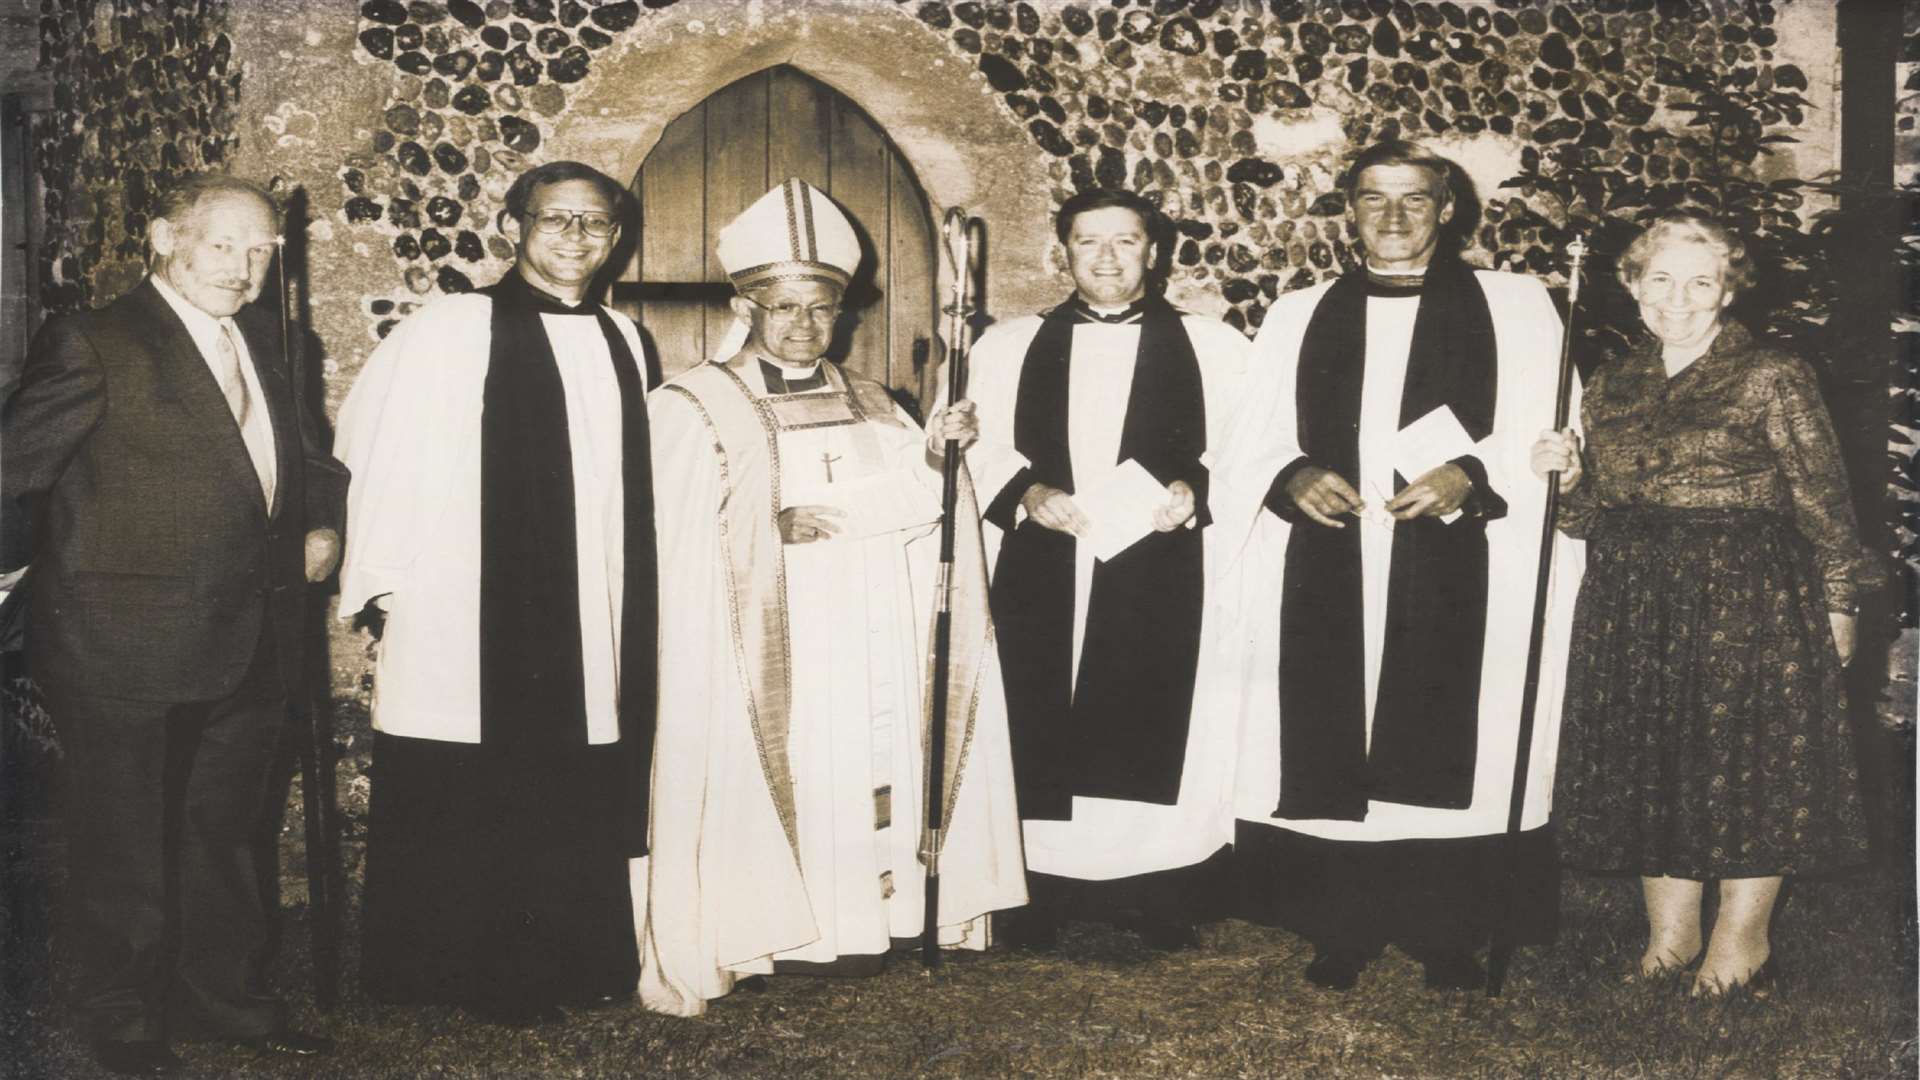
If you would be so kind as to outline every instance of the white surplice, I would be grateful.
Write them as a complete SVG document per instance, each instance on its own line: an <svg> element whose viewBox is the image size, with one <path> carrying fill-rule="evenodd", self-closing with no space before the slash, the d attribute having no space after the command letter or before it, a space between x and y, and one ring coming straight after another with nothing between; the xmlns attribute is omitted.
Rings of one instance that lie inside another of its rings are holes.
<svg viewBox="0 0 1920 1080"><path fill-rule="evenodd" d="M352 472L339 615L350 619L377 596L388 613L376 668L372 726L386 734L464 743L480 742L479 648L482 412L491 341L491 299L472 292L433 301L396 326L369 359L340 410L335 452ZM595 744L618 742L618 662L624 575L623 431L619 383L593 306L583 306L578 315L539 315L552 347L564 393L574 490L578 593L588 742ZM631 321L612 315L644 379L644 349ZM550 438L554 433L526 432L525 438Z"/></svg>
<svg viewBox="0 0 1920 1080"><path fill-rule="evenodd" d="M1498 353L1493 431L1474 448L1492 487L1509 504L1507 516L1486 523L1490 577L1473 792L1467 809L1441 809L1370 800L1364 821L1272 818L1279 796L1279 617L1285 553L1291 526L1259 506L1278 470L1298 457L1295 373L1305 328L1331 283L1285 295L1270 309L1256 342L1245 406L1214 479L1218 528L1233 539L1229 586L1221 590L1244 643L1235 809L1239 818L1331 840L1366 841L1484 836L1506 830L1546 486L1529 468L1531 445L1552 423L1561 323L1544 288L1531 277L1480 270L1473 275L1487 297ZM1393 462L1418 297L1367 300L1366 351L1360 410L1358 492L1375 510L1393 495ZM1548 819L1574 599L1584 565L1584 545L1558 533L1522 828L1537 829ZM1387 525L1353 516L1345 527L1361 529L1367 727L1370 734L1380 674L1393 532ZM1329 620L1354 615L1328 611Z"/></svg>
<svg viewBox="0 0 1920 1080"><path fill-rule="evenodd" d="M817 962L886 952L893 938L919 935L924 915L923 868L916 857L924 808L922 722L939 536L936 522L862 539L833 539L783 546L791 683L788 759L791 766L798 863L778 818L755 740L731 619L721 513L732 493L713 432L685 396L664 389L650 399L661 576L661 695L648 878L636 885L642 940L641 1000L653 1010L695 1016L743 975L770 972L775 960ZM984 948L986 913L1026 902L1000 676L993 666L982 676L974 732L941 864L941 942L951 947ZM896 409L890 420L782 431L777 435L778 484L797 489L857 479L887 470L905 471L938 498L940 474L925 462L924 434ZM754 395L766 395L756 363L740 370Z"/></svg>
<svg viewBox="0 0 1920 1080"><path fill-rule="evenodd" d="M1086 880L1107 880L1187 866L1206 859L1232 838L1232 790L1237 663L1221 663L1235 650L1209 606L1202 625L1201 648L1178 802L1172 805L1075 796L1069 821L1033 820L1022 822L1029 867L1037 872ZM1074 326L1068 384L1068 437L1077 487L1120 463L1118 454L1135 368L1140 325L1088 323ZM967 396L977 403L982 436L966 455L984 506L1027 462L1013 444L1020 375L1026 353L1043 320L1030 315L993 327L971 349ZM1209 452L1201 461L1212 468L1212 450L1224 440L1241 395L1250 345L1243 335L1218 320L1188 314L1181 318L1201 372ZM1078 673L1094 564L1089 544L1076 544L1072 663ZM1207 529L1203 543L1209 579L1219 558L1213 529ZM985 523L989 566L997 555L1002 531Z"/></svg>

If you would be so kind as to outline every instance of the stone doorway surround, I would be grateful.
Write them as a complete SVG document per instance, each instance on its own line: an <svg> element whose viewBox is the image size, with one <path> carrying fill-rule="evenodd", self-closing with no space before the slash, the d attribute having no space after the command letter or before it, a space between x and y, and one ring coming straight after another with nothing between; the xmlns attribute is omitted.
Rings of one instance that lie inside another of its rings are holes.
<svg viewBox="0 0 1920 1080"><path fill-rule="evenodd" d="M951 55L909 9L833 0L784 3L779 0L684 0L641 21L623 38L619 55L603 54L556 124L542 156L548 159L575 157L621 179L633 177L672 120L744 75L789 64L855 102L886 132L919 180L936 223L950 207L961 206L986 222L985 311L999 319L1057 303L1068 287L1065 277L1051 270L1053 181L1027 133L1005 110L970 60ZM951 281L942 258L940 294L944 302Z"/></svg>
<svg viewBox="0 0 1920 1080"><path fill-rule="evenodd" d="M734 293L708 239L787 177L797 177L823 192L845 211L860 241L861 261L847 292L828 355L842 366L915 399L922 408L931 400L936 312L934 225L921 187L886 135L853 101L787 65L757 72L720 90L672 122L629 185L640 208L640 235L624 272L611 289L611 304L636 320L651 339L662 371L670 375L711 358L736 319L728 304Z"/></svg>

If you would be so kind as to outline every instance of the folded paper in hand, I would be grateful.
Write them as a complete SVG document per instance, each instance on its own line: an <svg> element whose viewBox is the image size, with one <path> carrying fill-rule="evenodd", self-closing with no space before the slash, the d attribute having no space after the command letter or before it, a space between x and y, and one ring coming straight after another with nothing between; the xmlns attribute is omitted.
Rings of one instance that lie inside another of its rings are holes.
<svg viewBox="0 0 1920 1080"><path fill-rule="evenodd" d="M1092 483L1078 488L1073 496L1074 502L1091 523L1090 535L1082 541L1088 543L1095 560L1108 561L1154 530L1153 512L1167 504L1170 498L1166 488L1156 480L1135 459L1129 459Z"/></svg>
<svg viewBox="0 0 1920 1080"><path fill-rule="evenodd" d="M1441 405L1400 430L1395 444L1394 469L1410 484L1425 474L1460 457L1476 453L1476 444L1448 405ZM1458 510L1442 516L1442 520L1450 523L1460 515Z"/></svg>
<svg viewBox="0 0 1920 1080"><path fill-rule="evenodd" d="M939 496L902 469L892 469L865 476L828 483L819 483L793 487L783 491L783 501L789 506L813 505L830 507L841 512L841 516L832 520L839 530L833 539L857 539L925 525L939 520L941 511Z"/></svg>

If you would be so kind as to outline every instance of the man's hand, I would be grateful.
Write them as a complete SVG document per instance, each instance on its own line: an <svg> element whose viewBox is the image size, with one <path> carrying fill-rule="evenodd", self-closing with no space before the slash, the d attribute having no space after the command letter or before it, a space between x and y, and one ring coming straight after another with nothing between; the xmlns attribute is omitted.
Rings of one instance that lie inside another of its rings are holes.
<svg viewBox="0 0 1920 1080"><path fill-rule="evenodd" d="M1855 651L1857 616L1847 612L1829 612L1830 625L1841 664L1848 665Z"/></svg>
<svg viewBox="0 0 1920 1080"><path fill-rule="evenodd" d="M1031 485L1020 502L1028 516L1046 528L1083 538L1090 533L1091 523L1065 491L1037 482Z"/></svg>
<svg viewBox="0 0 1920 1080"><path fill-rule="evenodd" d="M1457 465L1449 463L1437 467L1424 474L1386 503L1385 508L1398 520L1408 520L1422 516L1443 516L1458 510L1472 491L1472 481L1466 472Z"/></svg>
<svg viewBox="0 0 1920 1080"><path fill-rule="evenodd" d="M779 512L778 519L779 529L784 544L795 544L815 542L838 534L840 528L831 520L843 516L843 512L830 506L816 505L808 505L785 508Z"/></svg>
<svg viewBox="0 0 1920 1080"><path fill-rule="evenodd" d="M1286 493L1309 518L1321 525L1344 529L1345 523L1335 519L1342 515L1357 513L1363 506L1363 501L1351 485L1333 471L1315 466L1305 466L1297 471L1286 486Z"/></svg>
<svg viewBox="0 0 1920 1080"><path fill-rule="evenodd" d="M1530 451L1530 463L1535 474L1544 480L1549 474L1556 471L1560 472L1559 493L1564 494L1573 490L1580 482L1583 476L1580 441L1576 433L1571 428L1560 431L1544 430Z"/></svg>
<svg viewBox="0 0 1920 1080"><path fill-rule="evenodd" d="M309 531L305 538L305 578L310 583L322 582L333 573L340 560L341 546L338 532L330 528Z"/></svg>
<svg viewBox="0 0 1920 1080"><path fill-rule="evenodd" d="M1176 480L1166 486L1170 497L1168 503L1153 512L1154 527L1157 531L1168 532L1180 527L1195 515L1196 508L1196 497L1191 487L1184 481Z"/></svg>
<svg viewBox="0 0 1920 1080"><path fill-rule="evenodd" d="M937 455L943 453L946 440L955 441L963 451L978 439L979 429L975 405L972 401L963 399L937 411L927 425L927 446L930 454Z"/></svg>

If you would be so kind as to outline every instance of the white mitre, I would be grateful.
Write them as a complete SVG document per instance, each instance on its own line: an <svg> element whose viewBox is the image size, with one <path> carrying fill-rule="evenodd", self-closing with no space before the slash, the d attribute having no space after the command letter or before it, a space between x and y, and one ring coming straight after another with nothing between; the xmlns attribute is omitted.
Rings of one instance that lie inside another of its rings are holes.
<svg viewBox="0 0 1920 1080"><path fill-rule="evenodd" d="M844 291L861 260L860 243L849 218L828 196L798 178L790 177L761 197L719 231L715 250L717 259L740 295L762 286L784 281L820 280ZM722 338L711 359L717 363L730 359L748 341L749 325L738 318Z"/></svg>
<svg viewBox="0 0 1920 1080"><path fill-rule="evenodd" d="M738 292L744 293L759 286L782 281L819 280L845 289L860 261L860 245L850 219L828 196L797 178L789 178L758 199L717 234L716 256Z"/></svg>

